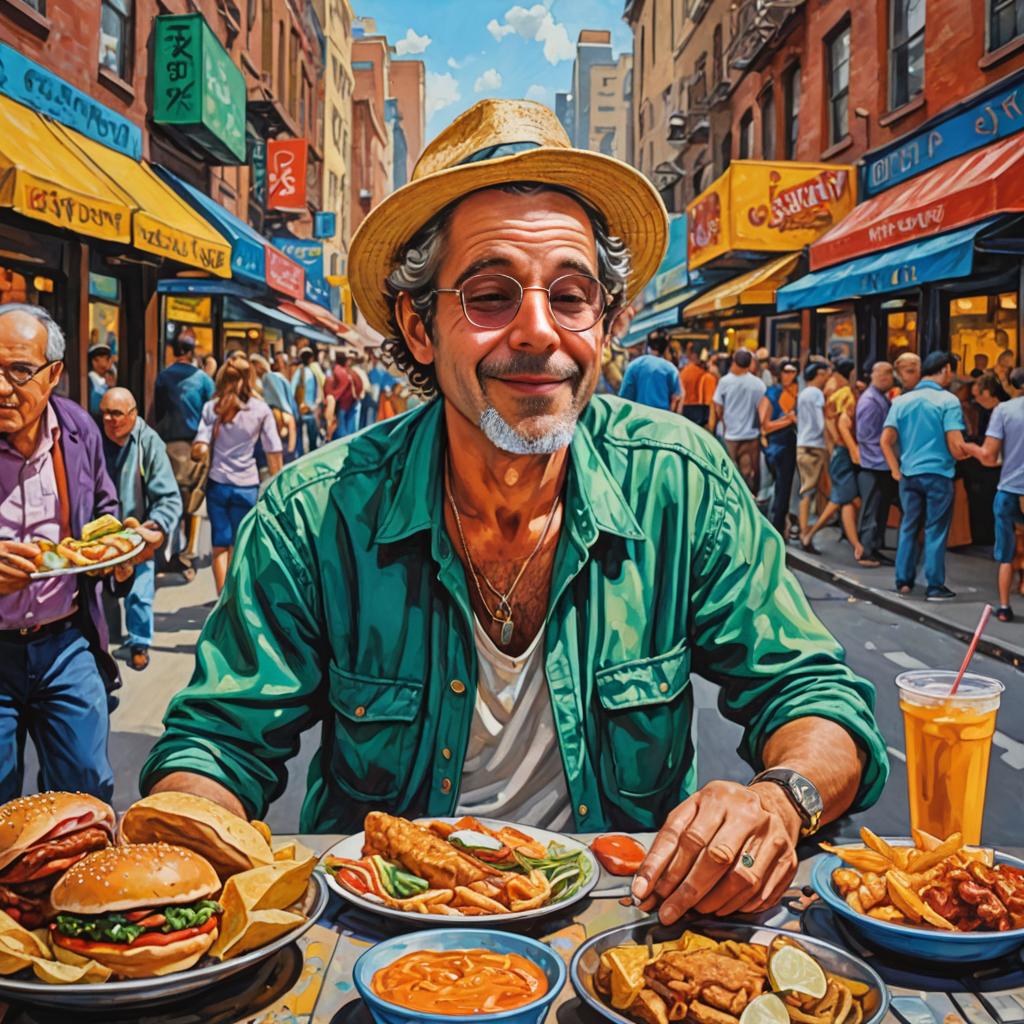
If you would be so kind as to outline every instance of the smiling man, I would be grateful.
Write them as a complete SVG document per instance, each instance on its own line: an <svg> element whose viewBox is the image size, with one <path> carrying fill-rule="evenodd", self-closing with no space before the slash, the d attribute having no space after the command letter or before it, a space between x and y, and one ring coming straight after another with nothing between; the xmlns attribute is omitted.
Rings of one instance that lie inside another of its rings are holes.
<svg viewBox="0 0 1024 1024"><path fill-rule="evenodd" d="M204 794L241 814L261 814L286 785L286 766L306 728L320 726L322 746L311 764L301 822L304 831L358 832L366 811L380 809L410 816L471 813L574 831L661 830L633 891L670 921L692 906L719 914L773 904L793 878L797 837L878 796L887 774L885 747L872 715L873 688L850 672L784 565L783 544L758 513L741 478L713 438L679 417L594 393L612 320L654 273L666 247L665 211L649 183L633 169L598 154L573 150L551 110L525 101L484 101L460 117L425 150L410 183L372 211L352 243L349 274L367 321L386 335L389 357L432 402L332 446L284 471L243 525L227 586L200 640L196 673L168 710L163 734L142 772L142 790L179 789ZM746 728L740 755L762 774L746 786L721 780L697 789L690 669L721 685L721 712Z"/></svg>

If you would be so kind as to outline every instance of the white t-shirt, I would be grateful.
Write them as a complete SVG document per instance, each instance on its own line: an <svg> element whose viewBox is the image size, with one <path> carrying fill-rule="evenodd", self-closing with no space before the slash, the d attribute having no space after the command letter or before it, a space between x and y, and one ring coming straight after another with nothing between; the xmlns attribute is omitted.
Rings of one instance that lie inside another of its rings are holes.
<svg viewBox="0 0 1024 1024"><path fill-rule="evenodd" d="M797 404L797 447L826 448L825 435L825 399L823 390L813 386L807 386L800 391Z"/></svg>
<svg viewBox="0 0 1024 1024"><path fill-rule="evenodd" d="M571 800L565 777L544 668L543 627L524 653L514 658L499 650L474 616L474 632L479 664L477 694L456 814L496 818L561 832L572 826Z"/></svg>
<svg viewBox="0 0 1024 1024"><path fill-rule="evenodd" d="M758 407L767 390L763 382L750 372L739 374L729 372L718 381L713 401L723 407L724 438L728 441L742 441L757 438L760 434Z"/></svg>

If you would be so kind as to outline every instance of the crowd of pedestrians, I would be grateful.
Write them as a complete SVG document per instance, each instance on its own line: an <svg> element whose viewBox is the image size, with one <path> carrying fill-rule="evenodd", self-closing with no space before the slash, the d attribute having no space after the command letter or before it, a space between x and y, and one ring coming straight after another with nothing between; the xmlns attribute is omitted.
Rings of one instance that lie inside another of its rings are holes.
<svg viewBox="0 0 1024 1024"><path fill-rule="evenodd" d="M681 352L664 330L649 336L645 352L627 363L618 392L620 397L681 414L719 437L739 473L776 529L788 540L817 555L816 536L836 519L857 563L864 568L892 567L894 589L903 596L914 593L921 571L926 601L949 601L957 596L946 584L945 561L954 513L955 480L964 482L975 543L992 543L997 564L998 619L1013 621L1010 593L1017 572L1019 593L1024 592L1024 369L1015 368L1012 352L1004 351L991 370L986 359L975 359L970 375L961 375L955 355L937 351L923 358L905 351L892 362L877 361L860 376L856 363L840 351L828 358L812 355L803 365L792 359L770 360L765 350L713 354L690 342ZM894 505L901 513L895 548L887 548L886 531ZM607 370L607 360L604 390L617 390Z"/></svg>

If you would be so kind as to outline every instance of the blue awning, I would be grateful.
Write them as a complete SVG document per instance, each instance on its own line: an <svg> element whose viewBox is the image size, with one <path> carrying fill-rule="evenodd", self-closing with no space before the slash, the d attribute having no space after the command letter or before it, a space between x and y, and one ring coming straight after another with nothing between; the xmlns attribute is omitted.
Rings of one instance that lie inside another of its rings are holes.
<svg viewBox="0 0 1024 1024"><path fill-rule="evenodd" d="M813 307L864 296L906 290L924 283L961 278L969 275L973 270L974 244L977 236L996 222L991 218L978 224L846 262L804 276L777 290L776 305L779 312Z"/></svg>
<svg viewBox="0 0 1024 1024"><path fill-rule="evenodd" d="M280 310L252 301L247 301L245 305L259 316L281 326L296 330L308 325L296 318Z"/></svg>
<svg viewBox="0 0 1024 1024"><path fill-rule="evenodd" d="M201 214L230 242L232 251L231 266L233 275L262 285L266 285L266 248L269 243L250 226L214 200L161 166L153 166L160 177Z"/></svg>
<svg viewBox="0 0 1024 1024"><path fill-rule="evenodd" d="M182 295L224 295L241 298L257 297L262 292L230 280L195 278L169 278L158 281L157 289L159 294Z"/></svg>
<svg viewBox="0 0 1024 1024"><path fill-rule="evenodd" d="M653 311L638 315L632 322L628 333L620 340L619 344L626 347L644 342L650 332L659 328L664 328L675 326L679 323L679 307L677 303L668 308L658 311Z"/></svg>

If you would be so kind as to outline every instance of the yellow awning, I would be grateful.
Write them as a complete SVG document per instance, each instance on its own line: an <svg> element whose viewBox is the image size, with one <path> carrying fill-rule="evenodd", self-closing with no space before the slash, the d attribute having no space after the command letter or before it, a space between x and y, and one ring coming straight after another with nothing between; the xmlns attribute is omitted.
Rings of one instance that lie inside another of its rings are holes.
<svg viewBox="0 0 1024 1024"><path fill-rule="evenodd" d="M153 172L150 167L54 122L50 128L110 179L114 189L132 209L132 243L137 249L201 269L213 276L231 278L231 248L227 241Z"/></svg>
<svg viewBox="0 0 1024 1024"><path fill-rule="evenodd" d="M738 306L774 305L777 289L785 284L797 265L801 253L793 253L778 258L713 288L688 304L683 313L684 318L709 315Z"/></svg>
<svg viewBox="0 0 1024 1024"><path fill-rule="evenodd" d="M131 241L132 208L114 190L109 180L84 157L56 136L42 117L27 107L0 95L0 204L24 216L91 237L126 243Z"/></svg>

